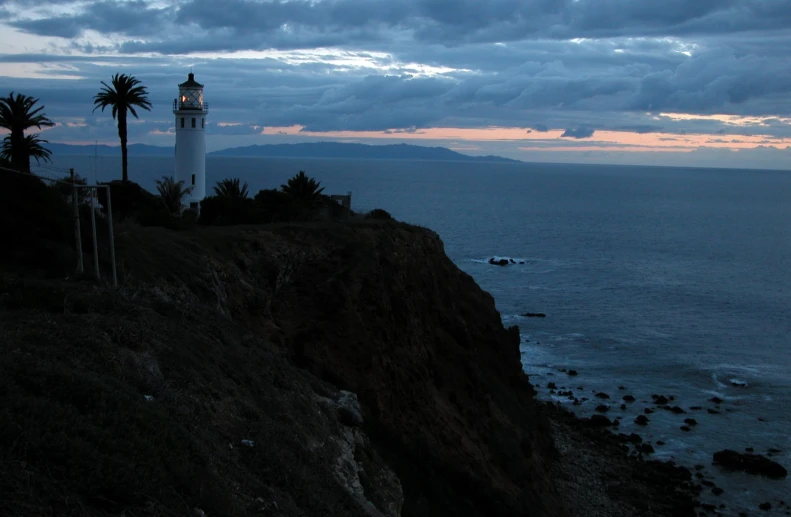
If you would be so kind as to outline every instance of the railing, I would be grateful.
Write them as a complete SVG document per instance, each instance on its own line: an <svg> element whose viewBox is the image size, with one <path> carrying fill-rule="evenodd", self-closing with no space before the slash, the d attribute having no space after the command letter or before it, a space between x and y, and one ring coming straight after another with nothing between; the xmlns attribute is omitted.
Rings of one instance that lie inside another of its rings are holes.
<svg viewBox="0 0 791 517"><path fill-rule="evenodd" d="M173 111L188 110L201 111L208 112L209 108L208 103L203 103L201 107L197 107L187 104L189 103L180 102L177 98L173 102Z"/></svg>

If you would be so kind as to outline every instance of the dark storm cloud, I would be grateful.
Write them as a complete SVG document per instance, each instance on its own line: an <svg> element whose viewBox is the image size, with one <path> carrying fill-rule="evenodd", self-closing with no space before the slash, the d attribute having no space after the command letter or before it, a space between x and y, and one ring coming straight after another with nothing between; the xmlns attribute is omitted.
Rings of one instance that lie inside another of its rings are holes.
<svg viewBox="0 0 791 517"><path fill-rule="evenodd" d="M76 14L10 21L15 26L38 35L61 35L88 28L105 33L119 32L144 37L154 34L152 28L139 20L146 17L150 22L164 20L191 30L185 31L162 31L159 38L139 42L140 49L167 51L180 45L179 40L193 40L198 30L224 38L203 42L218 49L269 47L294 48L318 43L343 45L390 40L393 34L406 34L415 41L454 44L474 42L519 41L527 38L556 39L662 35L694 35L753 30L782 29L791 25L791 13L786 0L667 0L660 2L646 2L642 0L540 0L528 2L521 0L359 0L312 1L301 0L257 2L242 0L192 0L176 3L170 9L158 9L140 0L131 3L95 2L78 8Z"/></svg>
<svg viewBox="0 0 791 517"><path fill-rule="evenodd" d="M241 136L257 133L260 127L302 125L306 131L365 130L416 131L435 126L460 127L512 126L538 131L564 129L565 145L578 145L598 131L791 135L791 126L780 118L749 126L731 126L715 120L682 120L657 116L661 112L787 117L791 110L791 59L786 50L791 47L791 11L786 0L578 0L333 0L303 1L195 0L106 2L0 0L0 10L8 9L7 24L35 35L75 37L66 50L91 55L0 55L0 65L35 63L54 79L2 79L2 84L41 98L52 117L87 117L100 81L117 72L136 74L149 88L155 108L135 130L165 132L171 125L170 104L190 65L206 86L212 121L235 124L209 126L209 134ZM306 48L308 57L274 55L258 59L196 57L194 53ZM106 121L80 126L80 139L108 130ZM81 37L87 30L114 37L105 41ZM55 79L61 73L83 78L67 82ZM446 69L427 78L424 66ZM350 53L357 61L343 61L340 52ZM63 135L78 128L56 128Z"/></svg>
<svg viewBox="0 0 791 517"><path fill-rule="evenodd" d="M568 128L562 133L561 138L571 138L580 139L589 138L593 136L595 132L593 128L585 126L579 126L581 127Z"/></svg>
<svg viewBox="0 0 791 517"><path fill-rule="evenodd" d="M26 32L42 36L53 36L67 38L77 37L87 30L91 30L106 34L120 34L142 36L154 35L162 32L163 26L163 18L167 13L167 9L155 8L143 0L119 2L99 2L91 4L89 8L74 15L61 15L36 19L21 19L10 24Z"/></svg>

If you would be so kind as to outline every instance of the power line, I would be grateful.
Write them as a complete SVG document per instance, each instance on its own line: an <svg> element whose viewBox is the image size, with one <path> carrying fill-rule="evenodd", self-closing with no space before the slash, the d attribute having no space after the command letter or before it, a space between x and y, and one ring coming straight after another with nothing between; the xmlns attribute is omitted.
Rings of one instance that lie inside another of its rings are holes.
<svg viewBox="0 0 791 517"><path fill-rule="evenodd" d="M68 185L71 185L71 183L59 179L46 176L38 172L34 173L36 177L47 180ZM0 167L0 170L18 175L29 176L31 175L31 173L23 172L17 170L4 167Z"/></svg>

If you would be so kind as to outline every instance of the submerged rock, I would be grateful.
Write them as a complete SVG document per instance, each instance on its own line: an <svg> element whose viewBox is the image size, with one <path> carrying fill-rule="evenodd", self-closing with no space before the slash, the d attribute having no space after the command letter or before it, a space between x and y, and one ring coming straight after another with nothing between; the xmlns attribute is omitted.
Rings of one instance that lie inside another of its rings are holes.
<svg viewBox="0 0 791 517"><path fill-rule="evenodd" d="M522 314L522 316L530 318L545 318L547 314L543 313L538 313L529 312Z"/></svg>

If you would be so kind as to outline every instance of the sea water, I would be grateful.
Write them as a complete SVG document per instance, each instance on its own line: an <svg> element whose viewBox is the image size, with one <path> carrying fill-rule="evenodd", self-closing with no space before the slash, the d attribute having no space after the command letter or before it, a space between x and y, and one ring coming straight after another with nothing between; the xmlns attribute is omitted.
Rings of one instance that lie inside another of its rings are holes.
<svg viewBox="0 0 791 517"><path fill-rule="evenodd" d="M544 399L557 401L585 417L601 402L592 395L601 391L610 394L608 417L622 416L620 432L634 432L655 443L656 457L689 466L699 464L726 493L709 501L726 504L725 514L756 510L760 502L784 499L791 504L791 479L775 481L740 473L725 473L710 464L713 452L726 448L742 451L749 446L764 455L770 447L782 450L772 457L791 470L791 172L585 165L244 158L207 158L208 188L224 177L240 177L253 191L278 187L301 169L321 181L326 193L343 194L351 190L353 210L385 209L398 219L428 227L440 234L450 258L494 297L505 324L521 327L523 366ZM76 168L79 174L103 180L119 176L117 158L57 157L56 166ZM165 158L130 158L130 178L153 190L154 179L172 173L173 160ZM651 394L672 395L687 415L656 409L645 428L632 422L651 402ZM578 407L545 389L549 381L590 399ZM490 257L514 258L517 263L502 267L487 263ZM624 394L637 397L625 410L618 409ZM687 417L699 422L687 432L680 429ZM525 312L546 312L546 319L519 316ZM563 370L575 369L580 375L570 378ZM710 402L714 396L725 400L721 405ZM720 414L707 413L718 405Z"/></svg>

